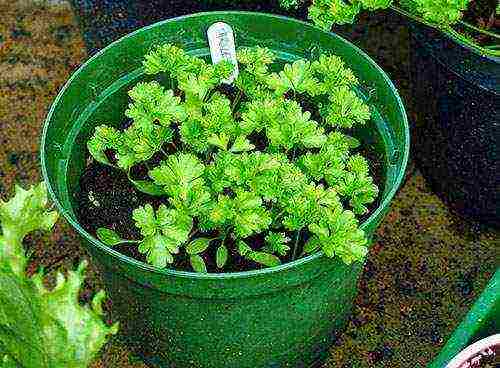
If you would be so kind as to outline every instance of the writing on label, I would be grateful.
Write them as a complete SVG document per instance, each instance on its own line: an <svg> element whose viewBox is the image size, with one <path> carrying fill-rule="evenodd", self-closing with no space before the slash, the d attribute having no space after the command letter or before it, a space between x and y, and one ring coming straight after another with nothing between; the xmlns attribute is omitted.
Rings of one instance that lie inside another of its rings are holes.
<svg viewBox="0 0 500 368"><path fill-rule="evenodd" d="M230 85L238 75L238 69L235 46L234 34L232 28L227 24L222 22L218 22L213 24L208 28L207 33L211 55L212 63L215 64L224 60L228 61L235 66L232 75L226 80L223 81Z"/></svg>

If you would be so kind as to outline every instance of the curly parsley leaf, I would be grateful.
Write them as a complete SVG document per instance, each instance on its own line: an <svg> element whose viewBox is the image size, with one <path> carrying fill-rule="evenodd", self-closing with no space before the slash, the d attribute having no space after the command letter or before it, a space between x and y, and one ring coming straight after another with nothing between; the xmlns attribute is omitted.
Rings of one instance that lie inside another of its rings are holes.
<svg viewBox="0 0 500 368"><path fill-rule="evenodd" d="M351 128L356 124L363 125L371 116L369 107L365 104L361 98L357 96L354 91L345 87L340 87L333 90L329 97L330 103L324 107L321 111L322 116L325 118L326 123L334 127Z"/></svg>
<svg viewBox="0 0 500 368"><path fill-rule="evenodd" d="M361 3L358 1L354 1L350 4L344 0L314 0L308 11L308 18L313 21L314 24L327 31L331 30L332 26L335 24L348 24L353 23L356 17L359 13L361 9Z"/></svg>
<svg viewBox="0 0 500 368"><path fill-rule="evenodd" d="M367 245L367 240L362 230L358 228L358 224L354 214L350 211L344 211L340 207L330 211L326 211L325 216L321 218L317 223L309 224L309 229L314 236L309 240L313 245L306 245L306 248L316 250L318 243L327 256L332 257L336 256L342 259L346 264L350 264L355 261L362 261L367 253L366 243Z"/></svg>
<svg viewBox="0 0 500 368"><path fill-rule="evenodd" d="M173 90L166 90L156 81L145 83L139 83L128 92L133 102L128 105L125 115L133 120L135 125L145 131L151 131L155 123L165 126L169 126L173 122L178 122L183 121L186 117L186 113L184 108L180 103L180 97L174 96Z"/></svg>
<svg viewBox="0 0 500 368"><path fill-rule="evenodd" d="M210 199L210 195L204 181L203 176L205 170L205 166L195 155L187 153L179 153L170 156L157 167L149 171L149 175L155 184L164 188L165 192L171 197L171 202L178 208L182 208L194 215L198 213Z"/></svg>
<svg viewBox="0 0 500 368"><path fill-rule="evenodd" d="M286 237L284 233L269 232L269 233L265 238L266 243L265 248L269 253L273 253L277 254L281 256L285 256L291 248L287 244L290 240L290 238Z"/></svg>
<svg viewBox="0 0 500 368"><path fill-rule="evenodd" d="M366 206L374 201L378 194L378 187L373 183L373 179L369 175L369 169L367 160L360 155L356 155L351 157L347 163L347 167L348 171L337 181L334 187L340 195L349 199L349 203L355 214L365 214L368 210Z"/></svg>
<svg viewBox="0 0 500 368"><path fill-rule="evenodd" d="M234 199L224 195L219 195L217 202L212 210L210 214L210 218L218 227L233 227L236 235L240 238L244 238L256 233L258 233L268 228L271 222L270 214L262 205L262 199L258 196L250 192L244 191L238 191Z"/></svg>
<svg viewBox="0 0 500 368"><path fill-rule="evenodd" d="M321 92L321 87L317 79L314 77L310 62L302 59L298 59L291 64L286 64L283 69L283 70L278 73L272 73L268 79L268 86L278 95L282 95L290 91L296 94L307 93L312 96L314 96Z"/></svg>
<svg viewBox="0 0 500 368"><path fill-rule="evenodd" d="M133 211L133 218L143 237L139 244L139 251L146 255L148 262L155 266L162 268L168 264L173 262L173 254L179 253L179 247L185 243L188 239L193 223L192 217L181 210L174 208L168 208L164 205L160 205L156 213L151 205L147 204L138 208Z"/></svg>

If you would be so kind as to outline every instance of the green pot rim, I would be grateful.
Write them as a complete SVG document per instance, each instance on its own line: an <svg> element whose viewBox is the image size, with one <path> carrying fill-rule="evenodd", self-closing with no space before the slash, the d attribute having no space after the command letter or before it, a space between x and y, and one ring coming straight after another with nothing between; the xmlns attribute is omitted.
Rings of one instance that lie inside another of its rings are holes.
<svg viewBox="0 0 500 368"><path fill-rule="evenodd" d="M223 279L246 278L285 271L320 258L324 256L323 251L277 266L256 270L225 273L200 273L159 268L127 256L103 243L80 226L79 222L72 217L59 201L50 183L45 160L46 153L45 149L47 132L56 106L70 84L87 65L98 58L110 48L127 38L157 26L185 19L203 16L208 14L213 15L223 14L238 15L258 15L264 17L285 20L306 27L315 29L319 32L325 32L319 28L309 23L292 18L273 14L244 11L215 11L213 12L201 12L168 19L143 27L116 40L85 61L70 77L59 92L52 104L44 123L42 134L40 154L41 158L42 174L49 193L58 210L78 233L94 246L123 262L143 270L155 273L193 279ZM404 177L409 156L410 137L408 120L405 108L401 98L394 85L385 72L364 52L356 46L333 32L326 32L335 36L360 53L384 78L396 98L403 120L405 144L401 168L390 190L374 212L359 226L363 229L389 206Z"/></svg>

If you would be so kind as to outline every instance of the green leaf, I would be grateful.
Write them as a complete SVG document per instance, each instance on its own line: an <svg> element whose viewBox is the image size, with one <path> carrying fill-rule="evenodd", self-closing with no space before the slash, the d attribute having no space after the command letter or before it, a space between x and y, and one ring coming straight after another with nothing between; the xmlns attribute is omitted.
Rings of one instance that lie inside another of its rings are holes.
<svg viewBox="0 0 500 368"><path fill-rule="evenodd" d="M203 252L208 248L209 244L213 239L211 238L197 238L190 242L186 247L186 251L187 253L192 255L194 254L198 254Z"/></svg>
<svg viewBox="0 0 500 368"><path fill-rule="evenodd" d="M254 145L250 143L248 139L244 136L238 136L230 149L230 151L235 153L240 152L244 152L253 150L255 147Z"/></svg>
<svg viewBox="0 0 500 368"><path fill-rule="evenodd" d="M152 130L155 123L168 127L173 122L182 122L186 117L186 113L184 108L180 103L180 98L174 95L172 90L166 90L156 81L144 83L139 83L132 88L128 93L133 101L128 107L124 115L134 120L135 125L144 131L149 132Z"/></svg>
<svg viewBox="0 0 500 368"><path fill-rule="evenodd" d="M285 256L290 249L286 244L291 240L286 237L284 233L278 233L270 232L265 238L266 245L265 250L271 253L275 253L281 256Z"/></svg>
<svg viewBox="0 0 500 368"><path fill-rule="evenodd" d="M172 137L172 131L169 127L152 126L150 130L143 130L134 125L131 126L124 131L119 131L114 128L104 125L96 127L94 134L87 144L89 152L96 160L104 164L114 166L109 161L105 153L106 150L112 150L115 154L117 161L117 166L123 170L127 171L136 163L150 159L155 153L159 151L164 143L171 141Z"/></svg>
<svg viewBox="0 0 500 368"><path fill-rule="evenodd" d="M355 92L345 87L340 87L333 90L332 94L329 96L330 102L321 112L325 119L326 123L334 127L351 128L356 124L364 125L366 121L370 119L370 108L364 103L362 99L357 96Z"/></svg>
<svg viewBox="0 0 500 368"><path fill-rule="evenodd" d="M254 194L246 191L237 191L236 198L232 199L224 195L219 196L218 201L210 214L211 220L218 226L224 226L232 225L237 236L243 238L267 229L271 222L270 214L262 205L262 199Z"/></svg>
<svg viewBox="0 0 500 368"><path fill-rule="evenodd" d="M345 211L339 208L326 212L324 217L319 220L319 224L313 224L309 225L309 230L315 235L311 239L312 244L308 245L307 250L315 249L315 243L320 244L322 249L327 256L332 257L337 256L343 260L346 264L350 264L355 261L359 261L363 260L368 251L366 247L367 241L364 233L358 226L358 222L351 211Z"/></svg>
<svg viewBox="0 0 500 368"><path fill-rule="evenodd" d="M350 3L349 3L344 0L314 0L308 11L308 18L313 21L314 24L326 31L330 31L334 24L346 24L353 23L361 8L361 2L354 0Z"/></svg>
<svg viewBox="0 0 500 368"><path fill-rule="evenodd" d="M180 153L174 155L170 155L161 165L149 171L149 175L158 186L162 186L169 195L180 200L186 200L188 196L188 193L199 185L203 185L204 183L202 176L204 172L204 166L197 157L192 154Z"/></svg>
<svg viewBox="0 0 500 368"><path fill-rule="evenodd" d="M138 248L139 252L145 254L148 262L157 267L163 268L169 263L173 263L174 259L172 254L177 254L181 245L187 242L193 225L193 221L190 215L183 211L175 208L167 208L164 204L160 205L156 213L151 205L147 204L138 208L133 211L133 218L137 227L139 228L144 238L139 244Z"/></svg>
<svg viewBox="0 0 500 368"><path fill-rule="evenodd" d="M135 188L143 193L153 196L161 196L166 194L162 187L157 185L153 182L146 180L135 180L130 178L130 176L129 175L129 180L134 184Z"/></svg>
<svg viewBox="0 0 500 368"><path fill-rule="evenodd" d="M150 204L146 204L146 205L138 208L133 211L133 217L136 226L140 229L141 233L144 237L154 235L157 230L157 225L155 213L153 208Z"/></svg>
<svg viewBox="0 0 500 368"><path fill-rule="evenodd" d="M228 250L226 246L222 245L218 247L216 254L216 263L218 268L223 268L227 262L228 258Z"/></svg>
<svg viewBox="0 0 500 368"><path fill-rule="evenodd" d="M157 214L158 224L163 234L167 237L172 240L178 245L185 243L188 239L193 225L193 219L189 214L179 209L172 208L168 208L164 205L160 205Z"/></svg>
<svg viewBox="0 0 500 368"><path fill-rule="evenodd" d="M314 96L321 92L319 81L313 75L310 62L303 59L299 59L291 64L286 64L281 72L277 73L274 73L269 77L268 82L269 87L274 90L277 95L282 95L289 91L300 94L306 92L312 96Z"/></svg>
<svg viewBox="0 0 500 368"><path fill-rule="evenodd" d="M466 9L471 0L406 0L401 2L401 6L416 15L420 16L429 22L438 25L443 28L449 27L459 21L462 17L463 13Z"/></svg>
<svg viewBox="0 0 500 368"><path fill-rule="evenodd" d="M123 144L122 139L120 132L116 129L105 125L95 127L95 133L87 143L87 147L89 152L94 159L99 162L107 165L111 165L105 153L106 149L116 149Z"/></svg>
<svg viewBox="0 0 500 368"><path fill-rule="evenodd" d="M340 57L333 55L329 56L325 55L320 55L319 60L314 61L312 64L312 68L321 85L321 89L323 93L329 93L336 88L344 86L352 88L360 83L354 74L351 69L348 68L345 63Z"/></svg>
<svg viewBox="0 0 500 368"><path fill-rule="evenodd" d="M349 199L349 203L353 210L357 214L365 214L368 210L366 205L374 202L378 194L378 187L373 183L373 179L369 174L369 169L367 160L358 154L349 158L347 165L347 172L338 180L334 183L332 183L338 194Z"/></svg>
<svg viewBox="0 0 500 368"><path fill-rule="evenodd" d="M258 263L262 264L266 266L271 267L277 266L281 264L281 262L279 258L271 254L265 252L255 251L248 254L248 258Z"/></svg>
<svg viewBox="0 0 500 368"><path fill-rule="evenodd" d="M241 240L237 242L238 253L243 257L246 257L251 253L254 251L243 241Z"/></svg>
<svg viewBox="0 0 500 368"><path fill-rule="evenodd" d="M0 358L0 367L3 368L19 368L18 364L7 355L4 355L3 358Z"/></svg>
<svg viewBox="0 0 500 368"><path fill-rule="evenodd" d="M320 242L317 237L313 237L309 239L304 246L304 250L303 250L305 254L311 254L315 252L319 249L321 248L321 246Z"/></svg>
<svg viewBox="0 0 500 368"><path fill-rule="evenodd" d="M268 71L268 66L273 63L276 57L273 51L269 50L269 49L257 46L258 47L251 47L242 48L237 51L237 56L238 62L242 65L242 69L256 77L263 78L267 77Z"/></svg>
<svg viewBox="0 0 500 368"><path fill-rule="evenodd" d="M57 211L51 211L46 208L48 202L47 197L47 190L44 182L30 188L26 190L19 186L15 186L15 196L6 202L0 200L0 219L2 227L2 232L0 238L0 253L1 259L9 263L15 273L22 276L27 261L22 243L23 238L29 233L35 230L51 230L58 217Z"/></svg>
<svg viewBox="0 0 500 368"><path fill-rule="evenodd" d="M310 119L311 115L308 111L304 112L298 103L292 100L269 100L258 101L248 105L248 110L243 113L242 118L242 128L248 132L265 128L267 136L272 147L278 148L282 147L288 150L296 146L303 146L309 148L316 147L320 147L326 142L327 138L322 127L320 127L316 121Z"/></svg>
<svg viewBox="0 0 500 368"><path fill-rule="evenodd" d="M205 262L201 256L195 254L190 256L190 263L194 271L200 273L207 273L207 270Z"/></svg>
<svg viewBox="0 0 500 368"><path fill-rule="evenodd" d="M64 367L85 368L93 361L109 335L117 332L117 325L109 327L102 321L100 313L103 293L97 295L92 308L80 305L78 298L79 290L83 282L86 263L82 262L76 271L70 271L66 279L61 273L57 275L55 287L51 290L46 289L43 282L43 275L39 273L30 278L25 275L25 268L27 261L22 243L24 236L35 230L50 230L57 218L56 213L47 209L46 186L42 183L27 190L17 187L15 196L7 202L0 202L0 220L1 226L0 247L0 346L2 354L2 365L6 367L18 366L11 361L17 361L22 368L41 368Z"/></svg>
<svg viewBox="0 0 500 368"><path fill-rule="evenodd" d="M369 10L373 11L379 9L385 9L389 7L392 4L393 0L358 0L360 1L363 8ZM435 0L430 0L433 1ZM470 0L465 0L468 1Z"/></svg>
<svg viewBox="0 0 500 368"><path fill-rule="evenodd" d="M216 146L222 149L223 150L227 150L227 147L229 142L229 138L226 134L222 133L218 134L220 135L212 134L208 139L208 143Z"/></svg>
<svg viewBox="0 0 500 368"><path fill-rule="evenodd" d="M184 50L171 44L166 44L157 47L147 54L143 62L146 74L157 74L163 72L168 72L172 76L177 76L182 73L195 72L206 65L202 58L192 57L186 54Z"/></svg>
<svg viewBox="0 0 500 368"><path fill-rule="evenodd" d="M121 238L116 232L111 229L105 228L98 228L96 232L98 239L100 240L107 245L112 246L125 242L129 242L126 240Z"/></svg>

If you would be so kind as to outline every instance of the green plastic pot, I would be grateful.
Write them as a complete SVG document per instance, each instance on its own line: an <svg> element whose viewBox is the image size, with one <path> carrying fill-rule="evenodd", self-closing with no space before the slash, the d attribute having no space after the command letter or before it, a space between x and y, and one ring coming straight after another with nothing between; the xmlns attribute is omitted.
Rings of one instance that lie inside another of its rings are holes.
<svg viewBox="0 0 500 368"><path fill-rule="evenodd" d="M385 215L403 177L408 157L409 135L405 111L398 93L385 73L363 52L335 34L323 32L307 23L287 18L256 13L238 12L214 12L193 15L167 20L139 30L111 44L89 60L74 73L57 97L46 119L41 146L42 170L50 193L59 210L83 239L83 243L102 272L115 317L119 319L126 339L131 348L153 366L166 367L211 367L222 368L307 367L322 359L330 345L333 334L340 329L348 317L357 289L357 281L363 267L360 262L348 265L319 253L276 267L240 273L201 274L156 268L123 255L100 242L80 226L75 215L74 193L78 191L78 181L86 160L86 142L96 125L105 122L119 125L128 102L127 91L138 81L147 79L141 66L143 55L154 45L170 42L180 45L193 55L205 56L209 54L205 31L213 22L224 21L234 28L237 46L265 46L275 51L284 62L301 57L309 58L324 50L342 56L360 78L363 85L359 92L370 93L374 119L357 134L364 142L378 152L383 160L384 182L380 205L361 226L370 237Z"/></svg>

